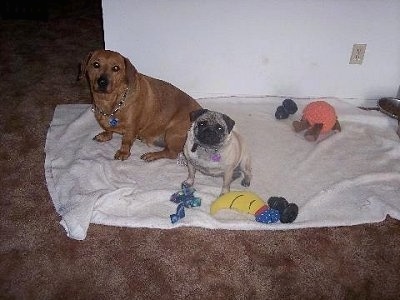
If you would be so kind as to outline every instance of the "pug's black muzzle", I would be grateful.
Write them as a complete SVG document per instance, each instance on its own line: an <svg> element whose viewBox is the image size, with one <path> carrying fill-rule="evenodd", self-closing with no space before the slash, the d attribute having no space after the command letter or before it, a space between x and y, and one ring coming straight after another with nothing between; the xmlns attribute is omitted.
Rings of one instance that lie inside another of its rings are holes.
<svg viewBox="0 0 400 300"><path fill-rule="evenodd" d="M218 127L206 127L204 128L198 128L198 131L196 137L199 142L200 143L204 145L211 146L217 146L221 144L223 142L224 138L224 133L220 132L222 131L216 128Z"/></svg>

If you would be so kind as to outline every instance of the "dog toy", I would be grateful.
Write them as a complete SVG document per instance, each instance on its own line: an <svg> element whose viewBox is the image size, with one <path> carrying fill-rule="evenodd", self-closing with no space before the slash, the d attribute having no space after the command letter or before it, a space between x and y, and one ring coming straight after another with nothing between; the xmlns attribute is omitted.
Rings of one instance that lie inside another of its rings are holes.
<svg viewBox="0 0 400 300"><path fill-rule="evenodd" d="M300 121L294 121L292 124L296 133L305 130L304 137L309 141L316 141L321 133L328 133L333 130L342 131L334 108L328 103L322 100L318 100L310 103L304 108L302 117Z"/></svg>
<svg viewBox="0 0 400 300"><path fill-rule="evenodd" d="M171 223L175 223L179 220L185 217L185 208L197 207L201 205L201 198L197 197L194 196L195 189L185 184L182 184L181 190L171 195L170 200L171 201L178 204L177 209L175 214L170 214Z"/></svg>
<svg viewBox="0 0 400 300"><path fill-rule="evenodd" d="M266 223L275 223L279 221L282 223L290 223L294 221L298 214L298 206L293 203L289 203L284 197L270 197L267 204L255 193L247 191L231 191L217 198L211 205L210 210L210 214L213 215L222 209L233 209L237 211L254 215L257 222Z"/></svg>
<svg viewBox="0 0 400 300"><path fill-rule="evenodd" d="M277 111L276 109L275 115L276 119L284 119L288 118L290 114L293 114L297 112L298 108L295 102L291 99L285 99L282 104L283 105L278 106Z"/></svg>

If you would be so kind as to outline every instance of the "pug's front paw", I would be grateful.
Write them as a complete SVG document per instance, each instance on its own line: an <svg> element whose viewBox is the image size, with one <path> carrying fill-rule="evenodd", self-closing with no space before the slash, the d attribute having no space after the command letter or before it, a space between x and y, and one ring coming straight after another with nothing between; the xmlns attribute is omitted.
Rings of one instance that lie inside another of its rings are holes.
<svg viewBox="0 0 400 300"><path fill-rule="evenodd" d="M245 178L241 181L241 185L244 187L249 187L250 185L250 180L246 178Z"/></svg>

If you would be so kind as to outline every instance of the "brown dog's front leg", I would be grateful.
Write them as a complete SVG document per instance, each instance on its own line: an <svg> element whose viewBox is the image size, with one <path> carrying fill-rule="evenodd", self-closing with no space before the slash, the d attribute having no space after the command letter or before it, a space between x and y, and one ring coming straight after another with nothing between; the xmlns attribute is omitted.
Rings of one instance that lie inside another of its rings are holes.
<svg viewBox="0 0 400 300"><path fill-rule="evenodd" d="M104 142L108 141L112 139L113 132L109 131L104 131L100 133L93 138L93 140L97 141L98 142Z"/></svg>
<svg viewBox="0 0 400 300"><path fill-rule="evenodd" d="M122 138L122 141L120 149L117 151L114 157L117 160L124 160L128 159L131 154L130 151L131 148L134 140L134 137L128 134L124 134Z"/></svg>
<svg viewBox="0 0 400 300"><path fill-rule="evenodd" d="M174 159L175 158L178 156L178 153L172 151L166 148L165 147L162 151L150 152L144 153L141 157L144 161L149 162L159 159L164 158Z"/></svg>

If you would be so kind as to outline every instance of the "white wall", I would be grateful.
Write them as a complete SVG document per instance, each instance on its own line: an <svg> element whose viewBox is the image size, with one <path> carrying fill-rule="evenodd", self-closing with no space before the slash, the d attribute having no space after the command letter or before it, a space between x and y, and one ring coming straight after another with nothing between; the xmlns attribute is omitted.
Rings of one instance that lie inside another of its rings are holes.
<svg viewBox="0 0 400 300"><path fill-rule="evenodd" d="M166 80L176 85L196 98L226 95L262 95L304 97L332 96L344 98L375 99L384 96L395 96L400 84L400 0L245 0L241 1L227 0L103 0L104 35L106 48L118 51L130 58L141 73ZM367 48L363 65L350 65L349 60L353 43L367 43Z"/></svg>

